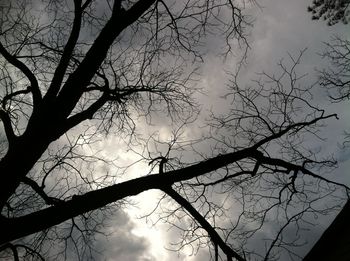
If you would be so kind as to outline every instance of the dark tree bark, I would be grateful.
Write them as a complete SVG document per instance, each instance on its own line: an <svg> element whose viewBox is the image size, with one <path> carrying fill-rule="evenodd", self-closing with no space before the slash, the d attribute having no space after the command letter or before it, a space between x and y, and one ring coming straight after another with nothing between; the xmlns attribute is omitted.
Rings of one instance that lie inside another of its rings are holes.
<svg viewBox="0 0 350 261"><path fill-rule="evenodd" d="M305 261L320 260L335 260L344 261L350 259L350 248L349 250L350 242L349 236L350 230L350 226L348 225L348 221L350 217L350 201L348 201L334 220L330 225L325 231L320 238L308 253L303 260Z"/></svg>

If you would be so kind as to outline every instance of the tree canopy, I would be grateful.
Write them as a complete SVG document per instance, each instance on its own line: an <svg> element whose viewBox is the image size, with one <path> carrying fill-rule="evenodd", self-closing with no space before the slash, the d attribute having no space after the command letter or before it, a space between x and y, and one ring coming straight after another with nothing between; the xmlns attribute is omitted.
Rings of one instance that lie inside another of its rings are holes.
<svg viewBox="0 0 350 261"><path fill-rule="evenodd" d="M333 25L341 21L345 24L347 24L349 20L349 16L350 12L349 8L350 4L350 1L346 0L340 0L336 1L332 0L314 0L312 4L308 7L308 11L312 13L313 14L312 19L318 20L322 18L327 21L328 25Z"/></svg>
<svg viewBox="0 0 350 261"><path fill-rule="evenodd" d="M208 260L275 260L284 254L297 259L296 248L304 243L297 234L308 224L311 217L332 212L343 203L350 188L326 176L337 166L336 160L319 152L308 140L322 141L319 131L327 122L338 118L312 102L313 89L319 85L304 86L305 76L298 70L306 50L280 61L274 73L261 72L251 85L241 85L240 75L249 47L247 28L253 21L244 11L245 6L256 2L190 0L186 1L118 0L97 1L91 0L43 1L6 1L1 4L0 29L0 96L1 102L0 117L3 127L0 151L0 209L0 257L27 260L64 259L72 248L78 260L92 259L98 251L94 252L94 238L117 211L133 203L130 197L151 190L161 191L160 197L153 198L157 206L145 219L153 216L177 229L179 236L175 247L178 251L189 246L196 252L199 248L208 247ZM208 114L201 134L195 137L185 132L197 130L196 121L202 113L196 94L201 92L199 67L206 52L205 40L214 38L222 45L221 56L226 59L238 45L242 58L231 75L225 97L229 105L225 112ZM114 157L105 156L97 144L111 136L119 138ZM252 246L252 240L259 239L260 231L267 227L272 230L263 248ZM338 70L325 72L319 83L324 86L334 85ZM139 159L124 165L116 157L127 150L133 152ZM165 140L160 131L153 131L156 125L169 124L173 129ZM348 82L343 82L343 87L336 89L335 101L345 95ZM348 3L344 1L336 5L345 18ZM341 19L339 12L328 17L332 24ZM291 226L295 230L296 238L285 237ZM322 204L326 198L333 198L333 205ZM329 45L328 56L332 58L334 45ZM322 3L315 2L312 10L317 10ZM318 17L325 15L327 11L319 11ZM335 66L347 66L338 63L334 57Z"/></svg>

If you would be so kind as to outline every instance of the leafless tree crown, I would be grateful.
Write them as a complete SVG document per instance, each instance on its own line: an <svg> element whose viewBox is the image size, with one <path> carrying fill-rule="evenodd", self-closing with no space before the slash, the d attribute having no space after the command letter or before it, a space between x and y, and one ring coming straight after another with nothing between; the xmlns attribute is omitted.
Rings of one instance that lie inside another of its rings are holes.
<svg viewBox="0 0 350 261"><path fill-rule="evenodd" d="M220 115L212 115L204 125L207 132L197 139L184 138L186 128L194 125L200 109L193 95L200 90L196 68L203 59L206 51L206 39L219 38L222 45L221 54L228 56L235 45L240 45L244 54L248 45L245 28L251 24L243 12L246 3L227 0L211 1L200 0L174 1L151 0L99 1L95 0L43 1L4 1L0 3L0 117L3 127L0 146L0 210L0 257L28 260L67 259L70 252L74 252L78 260L86 260L98 255L94 248L94 240L118 209L130 204L128 198L148 190L160 190L164 195L157 202L157 208L144 219L151 221L165 221L178 231L180 240L173 246L176 251L190 246L195 252L204 247L208 248L212 260L277 259L282 251L292 258L299 257L295 249L304 243L298 236L292 239L285 236L292 226L299 233L308 224L310 216L325 214L339 206L339 201L333 201L333 205L321 204L326 197L342 198L348 191L348 187L333 181L325 175L337 166L335 160L320 154L307 141L311 139L322 141L319 130L329 121L338 117L312 104L312 87L303 86L305 75L297 71L304 51L280 61L275 73L262 72L249 86L240 86L239 72L232 74L226 99L232 102L229 111ZM140 159L126 168L96 149L101 140L114 135L124 141L124 145L137 154ZM142 121L152 127L160 114L175 126L171 137L165 140L155 133L146 138L147 131L139 127ZM260 232L270 228L274 226L262 249L254 249L254 240L259 240ZM138 177L125 181L128 171L138 163L149 168L137 168Z"/></svg>

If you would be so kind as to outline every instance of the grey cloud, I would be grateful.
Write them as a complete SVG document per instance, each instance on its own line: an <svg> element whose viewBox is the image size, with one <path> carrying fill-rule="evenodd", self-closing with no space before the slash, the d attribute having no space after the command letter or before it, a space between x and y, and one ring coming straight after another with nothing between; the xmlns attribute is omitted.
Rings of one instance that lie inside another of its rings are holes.
<svg viewBox="0 0 350 261"><path fill-rule="evenodd" d="M125 212L119 210L113 217L105 231L109 235L106 237L102 236L98 236L95 246L96 249L101 252L101 255L96 256L96 260L115 261L113 260L134 261L150 261L155 259L150 252L149 249L151 237L147 239L146 238L137 236L132 233L132 231L135 227L135 224Z"/></svg>

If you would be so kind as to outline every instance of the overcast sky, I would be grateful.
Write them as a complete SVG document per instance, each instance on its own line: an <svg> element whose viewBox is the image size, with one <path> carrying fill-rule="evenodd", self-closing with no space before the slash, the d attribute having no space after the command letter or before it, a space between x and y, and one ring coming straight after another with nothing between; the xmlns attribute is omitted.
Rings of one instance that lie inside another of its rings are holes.
<svg viewBox="0 0 350 261"><path fill-rule="evenodd" d="M306 10L311 1L297 0L257 0L261 8L253 7L246 11L255 19L249 38L250 48L248 54L246 65L242 71L242 81L256 78L256 73L263 71L273 72L278 61L289 54L296 55L304 48L308 48L302 60L301 71L309 73L309 77L305 84L312 84L315 80L315 69L328 65L318 55L324 48L323 41L329 41L333 34L338 34L349 38L349 25L340 24L330 27L323 21L312 21L311 16ZM97 260L150 261L168 260L172 261L209 260L207 249L200 250L194 257L188 249L182 252L174 252L167 250L178 237L176 230L170 229L168 225L160 223L152 227L152 222L146 223L145 219L137 219L154 208L161 192L149 191L133 198L134 206L117 212L104 231L110 234L107 238L98 235L95 246L103 254L95 256ZM202 75L198 85L204 89L206 93L197 95L198 102L203 105L202 114L206 115L209 109L220 112L224 110L220 96L226 93L228 77L226 71L234 70L240 52L239 48L235 51L237 56L224 60L223 57L217 56L217 44L214 38L209 40L204 46L208 51L200 70ZM339 162L339 167L333 174L333 179L350 185L350 150L343 150L338 147L343 141L343 130L350 130L350 112L348 103L330 104L327 100L324 90L320 90L315 95L315 102L320 104L327 109L329 113L338 113L340 120L330 120L328 125L322 132L323 137L328 138L326 142L319 146L324 153L332 153ZM119 156L119 165L125 165L137 158L120 147L116 147L119 142L118 137L111 136L99 145L98 149L103 150L101 154ZM309 232L310 244L303 251L307 250L327 226L331 218L321 219L319 225L315 226L313 231ZM190 138L195 138L200 132L201 121L199 121L188 130ZM147 169L147 165L138 165L138 169L131 169L131 174L127 177L143 175L139 169ZM169 134L170 128L163 122L158 129L161 135L165 136Z"/></svg>
<svg viewBox="0 0 350 261"><path fill-rule="evenodd" d="M263 9L253 8L248 12L256 18L249 39L251 47L248 54L247 64L243 71L244 79L253 79L257 73L262 71L273 72L277 62L283 57L287 57L289 53L295 55L304 48L308 48L302 60L301 70L308 73L310 77L307 83L311 84L315 79L314 69L327 65L317 53L321 52L324 48L323 41L329 41L333 33L349 37L349 26L341 24L330 27L323 21L311 21L311 15L306 11L309 1L298 0L294 1L284 0L266 0L258 2ZM135 219L144 211L137 208L133 208L117 217L115 223L116 231L107 241L100 239L98 246L105 249L101 260L202 260L209 259L205 250L199 252L197 256L191 256L186 251L180 254L171 252L165 249L176 239L172 230L167 230L168 227L162 224L152 227L143 220ZM338 112L340 120L331 120L321 135L329 139L322 146L322 150L334 153L340 164L339 169L332 174L334 179L350 184L350 176L347 170L350 169L350 150L341 150L338 145L343 141L342 131L350 128L350 114L346 103L332 105L327 101L324 91L320 89L319 93L315 93L315 98L319 104L325 105L329 113ZM215 51L209 51L202 66L202 78L199 84L206 90L206 96L199 96L200 102L205 104L204 110L211 108L220 111L220 95L224 94L226 90L227 76L224 70L229 70L235 67L235 57L225 61L220 57L216 56ZM140 208L151 209L154 205L156 192L146 192L134 199ZM314 241L327 226L330 219L323 219L309 234L310 242ZM215 40L208 42L206 46L209 50L215 50ZM110 138L108 143L113 151L113 142ZM313 244L311 242L307 248Z"/></svg>

